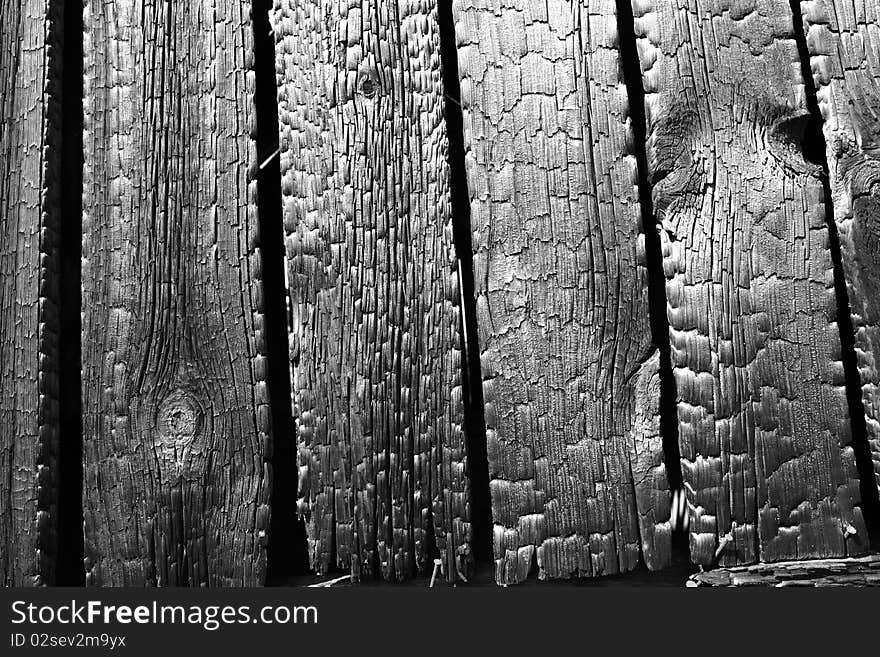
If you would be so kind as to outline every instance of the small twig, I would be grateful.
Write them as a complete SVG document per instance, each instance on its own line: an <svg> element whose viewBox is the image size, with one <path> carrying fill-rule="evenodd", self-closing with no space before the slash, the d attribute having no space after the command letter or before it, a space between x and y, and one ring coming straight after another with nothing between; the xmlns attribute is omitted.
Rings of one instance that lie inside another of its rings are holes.
<svg viewBox="0 0 880 657"><path fill-rule="evenodd" d="M717 563L721 555L728 544L733 540L732 535L728 533L720 539L718 546L715 551L714 558L715 563Z"/></svg>
<svg viewBox="0 0 880 657"><path fill-rule="evenodd" d="M310 588L317 588L330 587L337 583L341 582L345 580L350 580L351 576L350 575L346 575L330 580L310 585L307 586Z"/></svg>
<svg viewBox="0 0 880 657"><path fill-rule="evenodd" d="M263 161L259 166L260 170L264 169L272 160L280 154L280 145L276 150Z"/></svg>
<svg viewBox="0 0 880 657"><path fill-rule="evenodd" d="M462 106L460 101L447 93L443 95L448 99L455 103L455 104L461 108Z"/></svg>
<svg viewBox="0 0 880 657"><path fill-rule="evenodd" d="M670 516L671 529L674 531L680 528L685 532L688 530L689 520L687 513L687 509L686 494L684 489L675 489L672 494Z"/></svg>
<svg viewBox="0 0 880 657"><path fill-rule="evenodd" d="M429 588L433 588L438 574L440 570L442 562L438 557L434 561L434 568L432 574L431 580L430 581Z"/></svg>

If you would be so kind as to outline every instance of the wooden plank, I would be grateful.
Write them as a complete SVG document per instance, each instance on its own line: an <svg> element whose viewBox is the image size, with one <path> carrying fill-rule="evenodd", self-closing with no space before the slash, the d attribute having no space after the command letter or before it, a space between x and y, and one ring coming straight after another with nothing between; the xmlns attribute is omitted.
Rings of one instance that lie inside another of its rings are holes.
<svg viewBox="0 0 880 657"><path fill-rule="evenodd" d="M841 2L837 0L813 0L800 2L819 105L822 113L833 202L855 334L855 345L862 385L868 437L877 483L880 487L880 299L880 192L876 184L880 178L880 8L875 2Z"/></svg>
<svg viewBox="0 0 880 657"><path fill-rule="evenodd" d="M256 585L263 582L271 484L266 460L270 446L262 326L262 288L257 234L252 53L251 3L238 0L152 3L141 0L123 0L111 3L87 2L84 17L84 90L83 387L85 564L88 585Z"/></svg>
<svg viewBox="0 0 880 657"><path fill-rule="evenodd" d="M710 586L720 586L727 587L750 586L778 587L797 586L821 587L832 586L873 587L880 586L880 555L869 555L863 557L780 562L768 564L763 563L755 565L716 569L691 575L686 583L687 587Z"/></svg>
<svg viewBox="0 0 880 657"><path fill-rule="evenodd" d="M0 1L0 207L0 473L0 586L53 585L55 578L57 507L58 392L57 387L58 347L58 266L57 243L60 207L59 175L61 146L60 96L62 3L54 0Z"/></svg>
<svg viewBox="0 0 880 657"><path fill-rule="evenodd" d="M497 582L507 584L525 580L535 560L541 579L596 576L631 570L642 556L650 568L666 566L670 553L669 497L659 429L659 356L651 345L645 268L640 264L639 210L627 115L627 93L620 75L615 4L610 0L534 3L523 0L458 0L454 1L473 230L475 285L488 441Z"/></svg>
<svg viewBox="0 0 880 657"><path fill-rule="evenodd" d="M467 463L462 425L461 349L458 269L453 247L436 4L432 1L394 3L280 0L272 15L276 44L283 205L290 298L290 352L293 376L293 412L298 432L300 472L299 509L307 521L311 564L321 574L336 566L350 570L355 579L376 576L399 580L430 569L438 552L446 579L453 582L470 569Z"/></svg>
<svg viewBox="0 0 880 657"><path fill-rule="evenodd" d="M709 12L694 3L634 2L649 127L648 154L656 208L662 221L669 322L677 387L682 465L689 502L691 555L695 563L728 565L864 553L867 539L859 503L859 486L850 435L821 180L817 168L804 160L798 144L808 116L788 1L769 0L759 3L720 3Z"/></svg>

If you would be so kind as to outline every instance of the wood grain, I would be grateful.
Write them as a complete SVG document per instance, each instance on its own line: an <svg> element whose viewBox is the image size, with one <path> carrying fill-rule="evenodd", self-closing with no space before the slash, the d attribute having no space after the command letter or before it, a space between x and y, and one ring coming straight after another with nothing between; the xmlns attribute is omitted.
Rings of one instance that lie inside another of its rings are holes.
<svg viewBox="0 0 880 657"><path fill-rule="evenodd" d="M689 505L691 556L696 563L730 565L754 562L853 555L865 552L867 539L859 503L859 485L850 437L822 187L819 168L804 161L799 142L808 117L790 8L785 0L735 2L722 0L708 3L634 2L649 127L648 155L655 206L662 224L672 355L679 396L680 449Z"/></svg>
<svg viewBox="0 0 880 657"><path fill-rule="evenodd" d="M880 124L880 6L871 1L843 2L836 0L813 0L800 2L818 101L822 114L834 210L855 334L855 345L862 386L868 436L877 485L880 485L880 305Z"/></svg>
<svg viewBox="0 0 880 657"><path fill-rule="evenodd" d="M801 586L816 587L840 586L857 587L880 587L880 555L870 555L865 557L782 562L716 569L691 575L686 586L719 586L728 587L751 586L776 587Z"/></svg>
<svg viewBox="0 0 880 657"><path fill-rule="evenodd" d="M491 483L496 580L504 585L525 580L536 561L540 579L596 576L631 570L643 558L650 568L666 566L670 549L669 498L659 427L659 357L651 343L645 270L639 259L643 244L627 113L627 92L620 74L615 3L609 0L533 3L524 1L458 0L454 2L473 231L475 284Z"/></svg>
<svg viewBox="0 0 880 657"><path fill-rule="evenodd" d="M52 585L55 579L58 479L57 455L58 443L58 260L57 247L60 208L61 88L62 3L54 0L0 1L0 207L0 474L0 586Z"/></svg>
<svg viewBox="0 0 880 657"><path fill-rule="evenodd" d="M458 265L453 246L436 4L431 0L378 3L358 0L276 0L272 17L276 44L283 206L289 279L293 414L297 425L300 463L299 510L307 520L311 564L320 574L336 567L350 569L353 578L403 579L431 569L438 554L448 582L468 577L471 560L467 462L462 423L461 349Z"/></svg>
<svg viewBox="0 0 880 657"><path fill-rule="evenodd" d="M270 448L262 324L262 292L256 200L252 52L251 3L237 0L186 2L123 0L111 3L85 2L84 47L83 342L84 520L86 578L89 585L257 585L263 581L271 483L267 460Z"/></svg>

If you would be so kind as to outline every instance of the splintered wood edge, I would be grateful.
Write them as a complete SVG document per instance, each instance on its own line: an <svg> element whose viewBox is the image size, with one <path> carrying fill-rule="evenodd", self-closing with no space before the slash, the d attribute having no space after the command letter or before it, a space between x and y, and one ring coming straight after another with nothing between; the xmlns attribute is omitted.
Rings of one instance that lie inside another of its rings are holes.
<svg viewBox="0 0 880 657"><path fill-rule="evenodd" d="M747 566L717 569L698 573L690 576L686 583L686 587L725 587L756 586L771 587L804 586L820 587L827 586L880 586L880 554L873 554L863 557L779 562L775 563L764 563Z"/></svg>

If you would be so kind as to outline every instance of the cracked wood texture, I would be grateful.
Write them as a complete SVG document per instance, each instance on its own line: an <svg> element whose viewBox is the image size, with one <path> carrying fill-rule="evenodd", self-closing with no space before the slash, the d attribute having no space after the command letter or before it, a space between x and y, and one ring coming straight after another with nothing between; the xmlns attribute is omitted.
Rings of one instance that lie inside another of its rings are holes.
<svg viewBox="0 0 880 657"><path fill-rule="evenodd" d="M181 2L125 0L109 3L85 2L84 43L83 347L84 515L86 581L91 585L258 585L264 581L270 475L266 461L270 446L262 326L262 290L256 209L256 167L250 3L239 0Z"/></svg>
<svg viewBox="0 0 880 657"><path fill-rule="evenodd" d="M818 102L822 113L832 196L855 335L855 347L860 371L869 442L877 484L880 485L880 337L880 38L880 5L873 1L812 0L800 2Z"/></svg>
<svg viewBox="0 0 880 657"><path fill-rule="evenodd" d="M651 345L645 269L639 259L643 246L625 88L620 72L615 4L612 0L529 2L525 0L456 0L453 5L458 39L466 154L473 228L475 288L488 443L496 580L502 584L522 582L536 561L540 579L599 576L631 570L643 559L651 569L666 566L670 557L669 496L659 428L659 355Z"/></svg>
<svg viewBox="0 0 880 657"><path fill-rule="evenodd" d="M799 144L808 116L790 8L786 0L693 0L679 3L634 3L648 119L648 157L655 208L659 215L678 406L682 466L689 503L691 556L695 563L728 565L861 554L866 550L866 533L859 503L859 485L852 448L833 288L833 275L819 168L804 161Z"/></svg>
<svg viewBox="0 0 880 657"><path fill-rule="evenodd" d="M300 472L298 510L306 518L311 565L320 574L338 566L350 570L354 580L375 577L400 580L431 569L438 554L447 581L469 577L471 562L467 464L462 422L461 347L458 267L453 247L436 3L429 0L378 2L363 0L276 0L271 17L275 32L283 206L290 305L290 353Z"/></svg>
<svg viewBox="0 0 880 657"><path fill-rule="evenodd" d="M54 583L56 553L58 404L57 400L58 330L58 267L57 244L60 208L59 176L61 144L60 96L62 3L55 0L1 1L0 6L0 209L0 474L0 583L4 586L50 585Z"/></svg>
<svg viewBox="0 0 880 657"><path fill-rule="evenodd" d="M880 558L877 554L864 557L766 563L728 568L719 568L693 574L686 583L687 587L708 586L738 587L743 586L781 587L794 586L823 587L832 586L865 587L880 587Z"/></svg>

